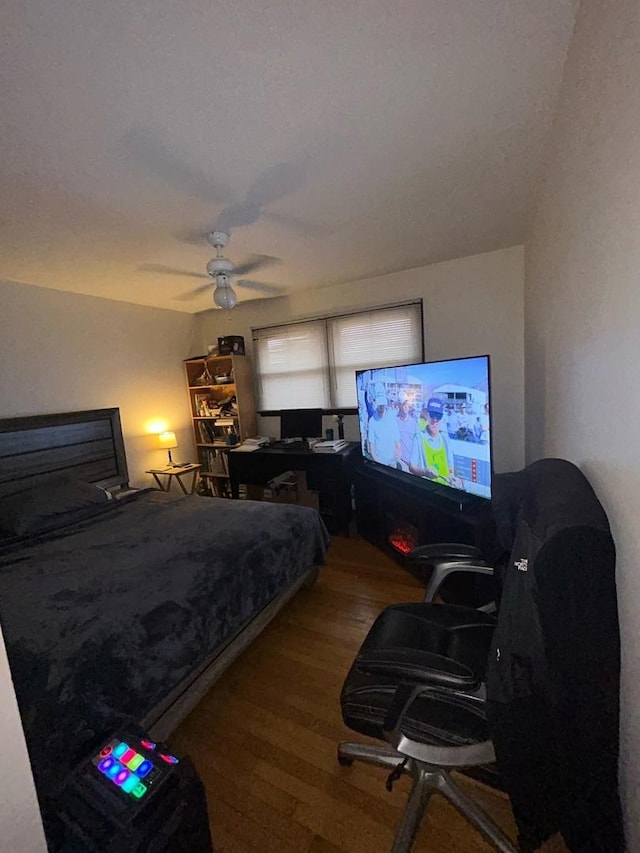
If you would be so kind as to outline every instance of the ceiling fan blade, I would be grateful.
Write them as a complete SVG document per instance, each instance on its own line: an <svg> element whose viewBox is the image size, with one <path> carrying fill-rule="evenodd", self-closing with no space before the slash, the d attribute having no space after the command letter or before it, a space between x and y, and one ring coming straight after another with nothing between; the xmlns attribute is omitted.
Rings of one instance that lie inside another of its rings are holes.
<svg viewBox="0 0 640 853"><path fill-rule="evenodd" d="M303 163L294 161L278 163L265 169L250 185L243 200L229 205L220 213L215 223L214 230L230 231L235 228L252 224L263 214L263 207L291 193L303 183L306 175L306 167Z"/></svg>
<svg viewBox="0 0 640 853"><path fill-rule="evenodd" d="M135 124L125 136L124 143L133 154L137 161L146 167L148 171L188 195L199 198L208 203L218 205L228 203L230 194L228 190L215 182L203 171L182 161L149 129Z"/></svg>
<svg viewBox="0 0 640 853"><path fill-rule="evenodd" d="M248 260L241 264L236 265L234 271L234 275L239 276L243 276L253 271L269 265L282 264L282 259L271 256L259 254L251 256Z"/></svg>
<svg viewBox="0 0 640 853"><path fill-rule="evenodd" d="M212 283L206 284L172 297L173 301L190 301L207 292L212 291L215 283L211 282Z"/></svg>
<svg viewBox="0 0 640 853"><path fill-rule="evenodd" d="M263 215L268 215L272 220L305 236L321 238L323 234L321 230L278 214L267 214L264 207L292 193L307 181L308 164L300 160L277 163L264 169L250 185L242 202L231 202L231 190L213 181L203 170L182 161L151 129L135 124L125 136L124 143L139 163L145 166L148 171L184 193L214 205L226 205L216 218L215 222L207 231L182 233L176 237L182 242L199 245L205 241L208 231L217 230L229 232L236 228L252 224Z"/></svg>
<svg viewBox="0 0 640 853"><path fill-rule="evenodd" d="M262 218L269 220L307 239L321 239L329 237L336 232L336 228L302 221L295 218L280 214L265 211Z"/></svg>
<svg viewBox="0 0 640 853"><path fill-rule="evenodd" d="M174 234L176 241L189 245L201 247L207 244L208 233L213 229L208 229L186 229Z"/></svg>
<svg viewBox="0 0 640 853"><path fill-rule="evenodd" d="M147 272L156 274L195 278L202 279L210 279L209 274L198 273L188 270L157 264L149 263L151 264L143 264L137 267L137 271Z"/></svg>
<svg viewBox="0 0 640 853"><path fill-rule="evenodd" d="M233 285L250 290L270 295L278 295L283 292L280 286L270 283L253 281L245 279L239 279Z"/></svg>
<svg viewBox="0 0 640 853"><path fill-rule="evenodd" d="M229 232L238 227L251 224L259 218L262 212L260 206L244 202L227 206L218 216L212 230Z"/></svg>
<svg viewBox="0 0 640 853"><path fill-rule="evenodd" d="M303 184L306 177L307 167L302 162L291 161L277 163L265 169L251 184L246 194L244 202L245 204L263 207L290 194Z"/></svg>

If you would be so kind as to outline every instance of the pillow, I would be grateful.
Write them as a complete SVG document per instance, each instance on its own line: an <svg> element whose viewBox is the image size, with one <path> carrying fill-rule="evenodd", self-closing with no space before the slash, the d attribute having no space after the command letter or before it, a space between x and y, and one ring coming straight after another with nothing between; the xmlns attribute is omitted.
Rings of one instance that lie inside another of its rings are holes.
<svg viewBox="0 0 640 853"><path fill-rule="evenodd" d="M107 509L111 497L107 491L96 485L63 476L42 479L36 486L9 496L0 501L0 529L16 536L22 537L52 530L63 525L87 519Z"/></svg>

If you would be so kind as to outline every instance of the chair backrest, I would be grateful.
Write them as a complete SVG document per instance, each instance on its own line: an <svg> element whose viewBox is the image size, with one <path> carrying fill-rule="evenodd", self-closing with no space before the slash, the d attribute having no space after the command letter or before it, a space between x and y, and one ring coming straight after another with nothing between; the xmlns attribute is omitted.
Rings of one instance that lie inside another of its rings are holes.
<svg viewBox="0 0 640 853"><path fill-rule="evenodd" d="M505 570L514 542L520 510L524 494L526 482L526 470L495 474L492 483L492 498L491 502L496 531L496 543L494 552L487 555L494 568L494 588L497 604L501 595Z"/></svg>
<svg viewBox="0 0 640 853"><path fill-rule="evenodd" d="M499 767L507 783L524 848L532 847L560 829L571 849L601 849L611 853L623 849L617 780L620 653L615 575L615 550L605 511L582 472L572 463L559 459L544 459L533 463L505 483L504 495L498 486L498 508L503 518L495 518L504 545L512 537L511 553L505 569L498 621L489 658L487 680L487 709Z"/></svg>

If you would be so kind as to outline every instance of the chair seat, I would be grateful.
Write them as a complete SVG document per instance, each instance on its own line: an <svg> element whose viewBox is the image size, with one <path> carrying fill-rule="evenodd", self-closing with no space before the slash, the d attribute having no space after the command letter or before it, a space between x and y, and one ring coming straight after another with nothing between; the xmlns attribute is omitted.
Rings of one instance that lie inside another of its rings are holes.
<svg viewBox="0 0 640 853"><path fill-rule="evenodd" d="M423 684L449 688L446 692L434 692L415 701L403 726L408 736L417 741L437 745L459 745L476 743L486 740L489 736L482 706L475 707L451 690L471 692L478 689L484 681L488 648L495 625L495 616L474 609L451 605L432 606L421 602L389 606L378 617L367 635L344 683L341 698L343 720L348 727L365 735L383 739L383 725L398 683Z"/></svg>
<svg viewBox="0 0 640 853"><path fill-rule="evenodd" d="M458 703L451 697L439 696L435 698L430 696L415 701L402 725L402 733L416 742L442 746L459 746L480 743L490 738L482 707L476 711ZM349 728L367 736L384 739L383 727L395 689L389 686L372 684L367 688L343 693L342 702L343 719Z"/></svg>

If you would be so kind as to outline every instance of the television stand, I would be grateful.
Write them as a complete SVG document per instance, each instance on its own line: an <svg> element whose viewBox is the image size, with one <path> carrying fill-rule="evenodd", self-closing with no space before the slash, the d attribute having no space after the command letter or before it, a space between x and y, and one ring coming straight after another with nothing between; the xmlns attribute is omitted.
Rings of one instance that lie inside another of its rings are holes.
<svg viewBox="0 0 640 853"><path fill-rule="evenodd" d="M495 547L495 528L490 501L468 494L458 495L444 487L420 481L414 484L403 477L391 475L372 466L362 464L354 472L355 515L358 534L398 560L408 569L413 570L405 555L416 546L439 542L457 542L473 545L490 554Z"/></svg>
<svg viewBox="0 0 640 853"><path fill-rule="evenodd" d="M437 485L436 485L430 494L432 498L436 503L440 503L443 507L450 507L452 511L456 511L462 514L469 513L486 505L489 502L485 499L476 495L460 492Z"/></svg>

